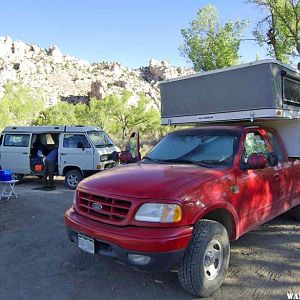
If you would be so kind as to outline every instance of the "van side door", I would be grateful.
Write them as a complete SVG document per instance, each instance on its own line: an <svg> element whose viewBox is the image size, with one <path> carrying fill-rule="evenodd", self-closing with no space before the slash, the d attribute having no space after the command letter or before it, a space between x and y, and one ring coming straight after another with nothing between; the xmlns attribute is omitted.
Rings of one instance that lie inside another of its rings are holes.
<svg viewBox="0 0 300 300"><path fill-rule="evenodd" d="M2 169L8 169L12 170L15 174L31 174L30 163L30 147L31 133L4 133L2 142L1 151L1 165Z"/></svg>
<svg viewBox="0 0 300 300"><path fill-rule="evenodd" d="M70 166L77 167L84 171L95 170L94 163L94 149L84 133L63 133L61 139L61 141L59 149L58 156L59 173L62 174L65 167Z"/></svg>

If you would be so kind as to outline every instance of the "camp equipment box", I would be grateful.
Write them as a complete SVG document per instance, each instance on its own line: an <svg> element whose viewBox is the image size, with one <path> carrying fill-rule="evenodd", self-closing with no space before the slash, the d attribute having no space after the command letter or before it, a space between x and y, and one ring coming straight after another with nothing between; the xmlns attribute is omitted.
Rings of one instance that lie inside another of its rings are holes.
<svg viewBox="0 0 300 300"><path fill-rule="evenodd" d="M250 120L279 119L289 119L300 118L300 75L297 71L274 60L265 60L261 61L198 74L164 81L160 83L161 101L161 123L165 125L170 124L191 124L207 122L240 121Z"/></svg>

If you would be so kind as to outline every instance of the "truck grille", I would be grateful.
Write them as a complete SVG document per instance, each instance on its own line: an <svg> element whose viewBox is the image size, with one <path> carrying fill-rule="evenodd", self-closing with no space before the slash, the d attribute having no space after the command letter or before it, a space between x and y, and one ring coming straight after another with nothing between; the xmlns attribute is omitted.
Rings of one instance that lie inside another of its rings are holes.
<svg viewBox="0 0 300 300"><path fill-rule="evenodd" d="M86 215L95 220L108 223L113 222L122 222L127 216L129 212L131 206L131 202L129 201L110 198L104 197L83 192L79 192L77 199L77 206L80 212Z"/></svg>

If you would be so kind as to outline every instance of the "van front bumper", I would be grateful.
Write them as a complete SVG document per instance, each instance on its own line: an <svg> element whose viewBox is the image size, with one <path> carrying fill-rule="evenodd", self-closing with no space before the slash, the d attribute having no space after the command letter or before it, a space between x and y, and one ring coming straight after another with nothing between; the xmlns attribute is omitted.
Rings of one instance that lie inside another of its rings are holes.
<svg viewBox="0 0 300 300"><path fill-rule="evenodd" d="M132 226L128 227L121 227L113 226L94 221L81 216L72 208L65 213L65 223L67 228L69 239L77 244L78 234L94 239L95 243L95 253L110 257L139 269L162 272L167 271L180 264L184 256L185 250L188 245L192 235L192 226L187 226L172 228L162 228L136 227ZM135 261L132 257L145 258L146 263L141 263L141 261Z"/></svg>

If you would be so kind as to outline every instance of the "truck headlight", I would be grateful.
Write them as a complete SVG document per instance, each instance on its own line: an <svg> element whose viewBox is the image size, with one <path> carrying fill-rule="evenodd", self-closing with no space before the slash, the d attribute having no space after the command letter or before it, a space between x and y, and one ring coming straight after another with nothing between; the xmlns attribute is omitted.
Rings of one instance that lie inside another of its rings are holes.
<svg viewBox="0 0 300 300"><path fill-rule="evenodd" d="M107 154L103 155L100 156L100 161L103 162L109 160L109 158Z"/></svg>
<svg viewBox="0 0 300 300"><path fill-rule="evenodd" d="M138 210L135 216L135 221L156 222L166 223L179 222L182 218L182 211L180 206L176 204L171 204L151 203L144 203Z"/></svg>

